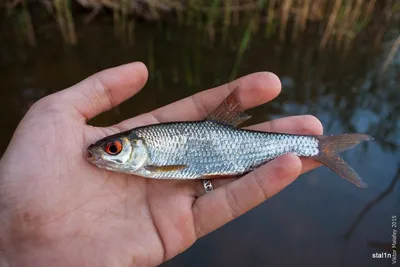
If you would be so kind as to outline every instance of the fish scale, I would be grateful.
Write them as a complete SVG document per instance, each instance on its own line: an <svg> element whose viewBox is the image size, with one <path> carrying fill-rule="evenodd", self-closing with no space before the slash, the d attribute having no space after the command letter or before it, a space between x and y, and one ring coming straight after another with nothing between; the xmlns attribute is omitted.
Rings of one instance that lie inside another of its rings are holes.
<svg viewBox="0 0 400 267"><path fill-rule="evenodd" d="M311 135L301 135L264 132L240 129L236 127L251 117L242 112L237 89L235 89L221 104L202 121L190 122L175 122L144 126L106 137L89 146L89 161L101 168L124 173L134 174L148 178L167 179L209 179L213 178L240 175L251 171L263 164L284 154L291 152L301 157L306 157L317 161L329 168L345 179L359 187L368 187L357 173L341 158L337 154L353 147L363 141L368 141L374 139L370 136L365 134L345 134L333 136Z"/></svg>
<svg viewBox="0 0 400 267"><path fill-rule="evenodd" d="M188 165L183 170L151 172L143 168L139 174L154 178L185 179L194 179L209 175L233 175L242 174L250 171L266 162L286 153L291 152L299 156L313 156L318 154L318 141L315 137L284 134L279 134L244 130L211 121L203 121L199 122L188 122L159 124L132 130L132 134L144 140L149 154L149 164L158 166L179 165Z"/></svg>

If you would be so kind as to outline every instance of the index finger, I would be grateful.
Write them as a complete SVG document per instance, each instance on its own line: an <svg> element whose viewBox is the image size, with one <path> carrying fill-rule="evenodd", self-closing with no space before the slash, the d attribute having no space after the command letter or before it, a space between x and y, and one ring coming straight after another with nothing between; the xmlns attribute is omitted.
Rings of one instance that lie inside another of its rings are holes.
<svg viewBox="0 0 400 267"><path fill-rule="evenodd" d="M243 110L255 107L270 101L280 94L281 88L281 83L279 79L275 74L268 72L260 72L247 75L229 83L210 89L201 92L160 108L153 111L124 121L115 126L122 131L135 127L155 123L175 121L180 121L199 120L203 119L214 109L238 86L238 95L241 106Z"/></svg>

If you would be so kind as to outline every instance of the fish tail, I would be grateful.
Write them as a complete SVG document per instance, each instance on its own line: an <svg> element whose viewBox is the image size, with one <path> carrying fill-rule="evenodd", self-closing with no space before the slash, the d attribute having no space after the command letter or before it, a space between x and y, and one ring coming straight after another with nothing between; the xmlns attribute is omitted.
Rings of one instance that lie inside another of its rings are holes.
<svg viewBox="0 0 400 267"><path fill-rule="evenodd" d="M352 167L347 164L342 158L337 154L353 147L363 141L368 141L373 139L371 136L363 134L342 134L344 135L330 136L316 136L319 142L319 154L313 157L313 159L319 162L332 170L336 173L341 177L361 188L366 188L367 184L363 182L361 178Z"/></svg>

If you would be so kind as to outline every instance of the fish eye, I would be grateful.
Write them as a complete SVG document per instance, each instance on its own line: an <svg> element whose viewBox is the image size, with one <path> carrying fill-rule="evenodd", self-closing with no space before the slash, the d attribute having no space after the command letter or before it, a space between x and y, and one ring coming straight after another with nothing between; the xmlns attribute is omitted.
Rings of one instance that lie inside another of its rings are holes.
<svg viewBox="0 0 400 267"><path fill-rule="evenodd" d="M122 150L122 143L120 141L116 140L117 141L113 141L106 144L105 150L108 154L112 155L116 155L119 154Z"/></svg>

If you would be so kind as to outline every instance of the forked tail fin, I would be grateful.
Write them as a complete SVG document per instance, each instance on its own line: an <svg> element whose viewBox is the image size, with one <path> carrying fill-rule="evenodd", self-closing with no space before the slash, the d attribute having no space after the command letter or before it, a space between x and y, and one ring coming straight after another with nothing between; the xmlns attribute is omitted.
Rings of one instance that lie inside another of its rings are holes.
<svg viewBox="0 0 400 267"><path fill-rule="evenodd" d="M367 186L353 168L350 166L340 157L337 154L353 147L363 141L368 141L373 139L372 137L364 134L342 134L344 135L330 136L315 136L319 141L319 154L312 158L321 163L331 169L341 177L345 179L359 187L365 188Z"/></svg>

